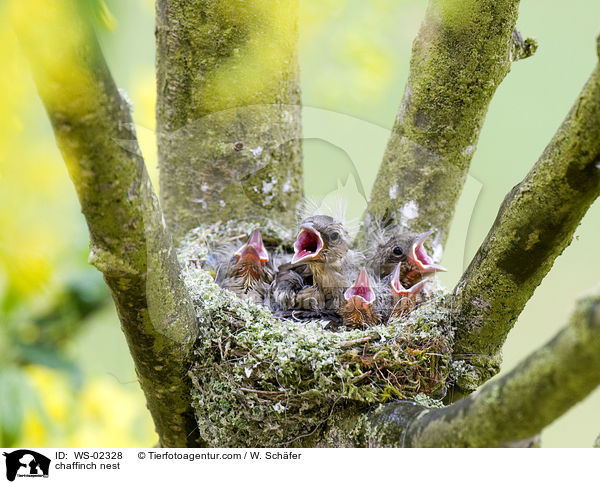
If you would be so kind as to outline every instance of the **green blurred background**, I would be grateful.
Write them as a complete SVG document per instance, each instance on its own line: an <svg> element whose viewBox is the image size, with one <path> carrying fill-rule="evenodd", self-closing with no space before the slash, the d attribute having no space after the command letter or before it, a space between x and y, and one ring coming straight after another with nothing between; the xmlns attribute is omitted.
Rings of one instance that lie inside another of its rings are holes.
<svg viewBox="0 0 600 484"><path fill-rule="evenodd" d="M0 3L0 63L5 71L0 79L0 446L153 446L156 439L111 300L98 272L87 264L88 234L72 187L6 14L7 1ZM425 0L301 0L301 56L304 110L306 191L312 197L331 199L340 194L347 198L349 217L359 216L373 180L405 86L411 45L425 10ZM515 64L491 105L443 261L450 270L441 280L450 287L455 282L485 236L506 193L527 173L565 116L596 61L596 36L600 31L600 4L593 0L550 1L523 0L519 23L522 35L535 37L541 46L534 57ZM152 0L98 0L95 15L102 46L116 81L133 102L140 141L155 187L157 178L154 127L154 8ZM572 242L527 306L505 347L503 373L551 337L566 322L577 297L599 283L600 203L594 204ZM600 430L600 390L596 392L543 432L544 447L590 447Z"/></svg>

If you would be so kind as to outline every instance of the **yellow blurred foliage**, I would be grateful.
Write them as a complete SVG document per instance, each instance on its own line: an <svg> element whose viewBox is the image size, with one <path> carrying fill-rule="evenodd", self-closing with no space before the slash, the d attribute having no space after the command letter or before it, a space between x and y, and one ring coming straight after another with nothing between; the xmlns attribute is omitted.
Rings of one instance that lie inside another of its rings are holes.
<svg viewBox="0 0 600 484"><path fill-rule="evenodd" d="M14 54L17 48L16 38L8 28L6 21L6 4L0 4L0 41L4 47L0 51L0 61L4 71L0 79L0 184L3 180L6 162L10 149L10 140L23 129L23 125L17 114L23 103L23 94L24 88L23 83L18 81L22 80L23 64L20 58Z"/></svg>
<svg viewBox="0 0 600 484"><path fill-rule="evenodd" d="M309 0L300 3L300 25L301 39L300 48L303 72L306 67L318 70L319 74L317 83L306 83L312 90L306 97L326 106L344 106L350 110L353 104L357 105L378 101L397 74L397 52L390 48L391 43L390 38L382 35L386 23L392 22L397 26L402 19L394 16L398 8L397 3L386 0L375 0L342 2L337 0L329 0L322 2L315 0ZM403 29L396 27L399 35ZM382 15L383 10L388 16Z"/></svg>
<svg viewBox="0 0 600 484"><path fill-rule="evenodd" d="M35 389L41 400L39 405L31 405L26 410L22 433L16 446L50 447L126 447L153 446L157 440L149 414L142 419L136 418L145 403L142 395L134 392L108 377L95 377L87 379L80 389L75 391L64 374L41 366L31 366L26 368L26 375L31 386Z"/></svg>
<svg viewBox="0 0 600 484"><path fill-rule="evenodd" d="M155 0L139 0L141 6L148 14L153 15L154 15L155 9Z"/></svg>
<svg viewBox="0 0 600 484"><path fill-rule="evenodd" d="M389 51L371 35L366 34L360 35L356 31L346 37L343 50L340 57L344 60L357 71L354 75L355 79L355 84L354 88L363 95L373 96L382 92L383 88L391 81L392 71L393 57Z"/></svg>
<svg viewBox="0 0 600 484"><path fill-rule="evenodd" d="M137 75L133 82L133 90L131 94L134 106L133 116L136 125L141 126L149 130L154 131L156 127L155 114L156 95L155 76L154 71L150 70Z"/></svg>
<svg viewBox="0 0 600 484"><path fill-rule="evenodd" d="M0 7L0 44L5 47L0 52L0 63L4 70L4 75L0 77L0 208L0 272L4 272L3 278L17 293L27 296L36 292L49 280L51 254L56 247L57 241L53 230L45 230L36 223L36 212L39 208L35 198L38 193L45 195L52 191L57 178L58 164L36 163L36 157L49 158L43 151L43 146L33 146L28 137L32 135L25 129L23 119L28 115L29 99L33 94L26 64L20 55L16 39L7 22L7 3Z"/></svg>
<svg viewBox="0 0 600 484"><path fill-rule="evenodd" d="M314 36L317 31L325 27L330 26L331 21L335 19L345 7L347 3L343 0L307 0L300 2L300 31L302 36Z"/></svg>

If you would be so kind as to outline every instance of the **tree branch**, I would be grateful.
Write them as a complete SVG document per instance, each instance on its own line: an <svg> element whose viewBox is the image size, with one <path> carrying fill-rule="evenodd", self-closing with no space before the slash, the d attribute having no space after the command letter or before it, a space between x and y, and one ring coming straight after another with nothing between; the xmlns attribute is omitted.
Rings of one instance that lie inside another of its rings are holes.
<svg viewBox="0 0 600 484"><path fill-rule="evenodd" d="M600 66L598 64L564 122L536 164L522 182L512 189L503 202L494 224L476 255L457 286L453 307L453 320L457 326L455 349L455 358L463 357L479 367L480 376L474 380L474 386L493 375L488 366L496 366L497 355L518 316L536 288L551 268L554 261L570 243L574 232L590 205L600 195Z"/></svg>
<svg viewBox="0 0 600 484"><path fill-rule="evenodd" d="M190 383L187 374L197 326L190 298L179 277L179 267L137 143L129 109L113 82L93 32L83 19L77 2L69 0L43 1L43 11L37 0L15 2L15 22L21 43L30 62L35 82L53 127L56 139L75 187L89 228L91 245L90 262L102 272L112 294L135 364L162 446L183 446L196 444L193 433L196 427L191 408ZM45 12L43 21L33 22L38 11Z"/></svg>
<svg viewBox="0 0 600 484"><path fill-rule="evenodd" d="M297 0L256 1L240 2L157 0L157 112L158 148L161 179L161 201L169 227L177 240L198 224L254 216L267 217L290 227L302 192L301 128L299 74L297 56Z"/></svg>
<svg viewBox="0 0 600 484"><path fill-rule="evenodd" d="M512 54L511 60L516 61L530 57L535 53L538 47L537 40L529 38L523 39L519 31L515 28L513 31Z"/></svg>
<svg viewBox="0 0 600 484"><path fill-rule="evenodd" d="M510 70L511 61L525 57L515 46L513 34L518 12L519 0L503 0L499 1L473 0L458 2L451 0L431 0L424 21L414 42L407 87L372 192L363 222L363 230L367 230L371 220L390 220L409 230L420 232L433 228L438 232L432 243L435 254L440 256L447 237L457 201L466 177L488 106L496 89ZM533 41L528 40L527 49L530 54L534 52Z"/></svg>
<svg viewBox="0 0 600 484"><path fill-rule="evenodd" d="M415 403L406 401L382 405L361 422L358 429L349 424L337 426L329 431L327 439L339 439L341 434L349 435L352 445L379 447L403 446L410 447L481 447L514 446L522 443L529 444L534 436L578 402L582 400L600 384L600 287L594 295L579 301L570 323L549 342L522 362L512 371L503 377L488 383L475 393L466 398L447 407L429 409Z"/></svg>

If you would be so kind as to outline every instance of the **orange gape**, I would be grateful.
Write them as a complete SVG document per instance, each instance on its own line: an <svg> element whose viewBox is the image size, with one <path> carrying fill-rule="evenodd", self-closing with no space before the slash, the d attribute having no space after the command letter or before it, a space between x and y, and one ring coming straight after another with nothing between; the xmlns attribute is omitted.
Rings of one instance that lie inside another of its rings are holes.
<svg viewBox="0 0 600 484"><path fill-rule="evenodd" d="M402 263L399 263L396 267L391 276L390 282L390 286L392 294L391 303L390 319L399 319L404 318L409 315L421 298L420 294L426 282L426 278L420 281L408 288L404 287L401 281L402 267Z"/></svg>
<svg viewBox="0 0 600 484"><path fill-rule="evenodd" d="M374 305L376 298L366 269L362 268L357 278L351 287L344 292L344 302L341 306L339 312L345 326L354 329L361 329L379 323L380 319L376 313Z"/></svg>

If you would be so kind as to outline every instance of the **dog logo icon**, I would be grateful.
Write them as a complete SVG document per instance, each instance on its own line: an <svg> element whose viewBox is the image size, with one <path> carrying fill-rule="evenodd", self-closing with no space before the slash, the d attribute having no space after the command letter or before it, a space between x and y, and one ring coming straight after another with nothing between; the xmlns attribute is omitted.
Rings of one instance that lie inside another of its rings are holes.
<svg viewBox="0 0 600 484"><path fill-rule="evenodd" d="M51 459L35 451L25 449L21 449L8 453L4 452L6 463L6 476L9 481L14 481L16 477L48 477Z"/></svg>

